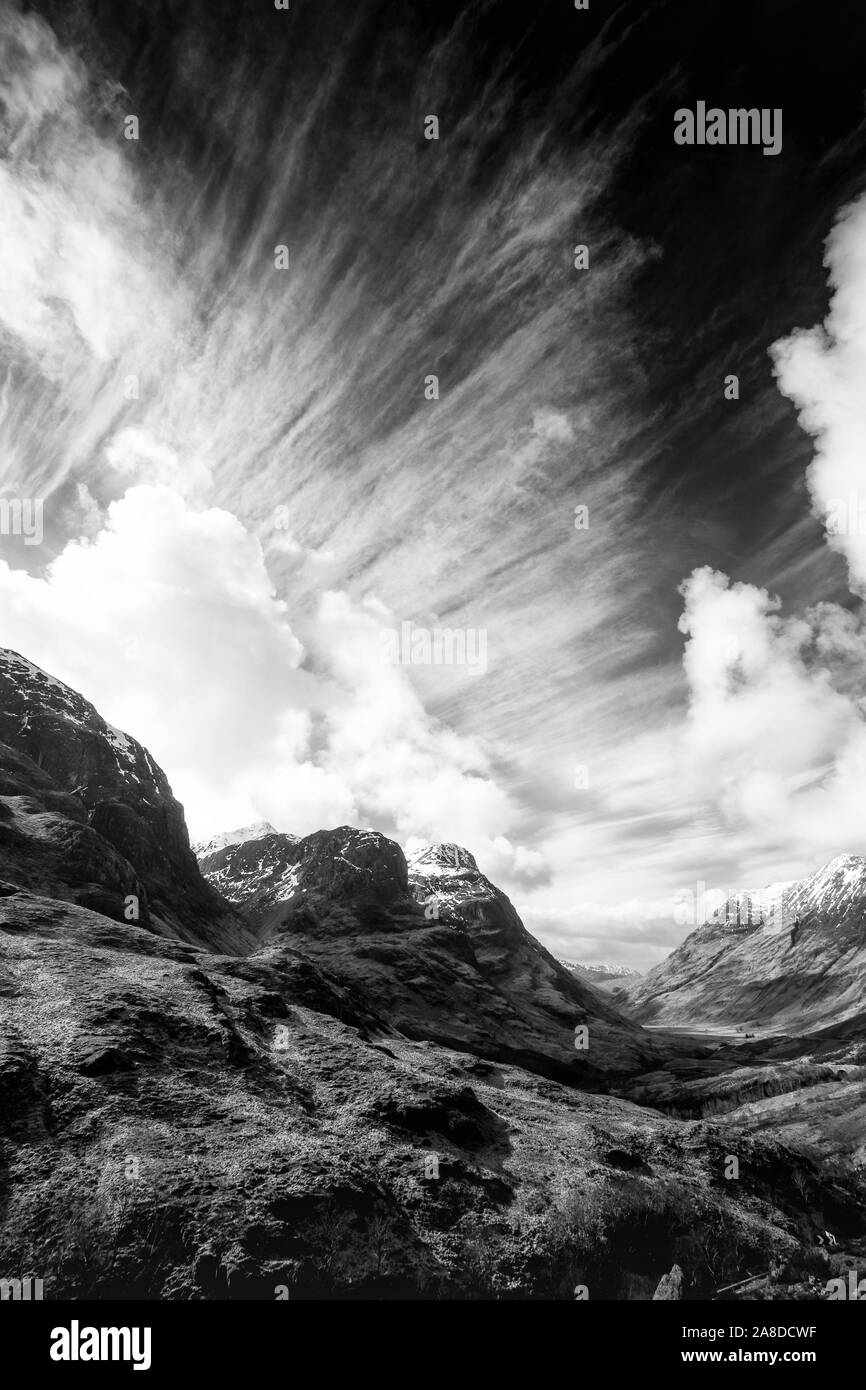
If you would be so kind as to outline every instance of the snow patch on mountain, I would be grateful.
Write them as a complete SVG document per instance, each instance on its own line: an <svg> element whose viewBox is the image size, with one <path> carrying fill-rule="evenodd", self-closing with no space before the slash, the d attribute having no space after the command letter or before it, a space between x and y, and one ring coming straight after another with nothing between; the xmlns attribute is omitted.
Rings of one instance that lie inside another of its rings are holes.
<svg viewBox="0 0 866 1390"><path fill-rule="evenodd" d="M407 863L411 872L421 876L448 873L461 873L465 871L478 872L477 863L473 855L464 847L448 842L449 843L428 844L414 849L406 855Z"/></svg>
<svg viewBox="0 0 866 1390"><path fill-rule="evenodd" d="M410 886L417 901L425 905L436 904L438 909L448 908L455 909L475 897L483 897L490 889L489 881L479 872L475 858L467 849L451 842L418 846L406 855Z"/></svg>

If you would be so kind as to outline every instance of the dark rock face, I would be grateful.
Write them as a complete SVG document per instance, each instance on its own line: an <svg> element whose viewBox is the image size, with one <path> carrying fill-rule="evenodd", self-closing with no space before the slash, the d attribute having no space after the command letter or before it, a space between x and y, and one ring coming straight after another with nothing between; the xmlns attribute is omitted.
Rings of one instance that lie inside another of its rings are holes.
<svg viewBox="0 0 866 1390"><path fill-rule="evenodd" d="M196 849L199 867L206 880L231 904L245 904L247 918L251 921L257 911L272 907L284 885L292 879L292 872L298 861L297 837L278 833L269 827L263 834L259 827L249 827L249 838L231 839L219 843L211 842Z"/></svg>
<svg viewBox="0 0 866 1390"><path fill-rule="evenodd" d="M88 823L87 810L81 798L60 791L49 776L29 758L0 743L0 873L6 881L3 892L8 895L25 889L75 902L123 921L127 902L134 897L140 922L147 926L151 924L146 890L129 861Z"/></svg>
<svg viewBox="0 0 866 1390"><path fill-rule="evenodd" d="M228 843L215 850L208 846L199 852L199 865L206 878L228 901L243 906L246 918L257 925L269 922L274 910L304 894L312 902L386 908L397 903L405 904L409 896L406 861L399 847L379 833L342 826L331 831L321 831L302 839L273 831L237 842L231 837Z"/></svg>
<svg viewBox="0 0 866 1390"><path fill-rule="evenodd" d="M683 1272L679 1265L675 1264L668 1275L663 1276L653 1296L653 1300L680 1300L683 1296Z"/></svg>
<svg viewBox="0 0 866 1390"><path fill-rule="evenodd" d="M86 700L12 651L0 651L0 876L81 903L123 921L127 896L138 897L140 919L153 930L211 948L245 952L254 945L254 933L202 878L189 844L182 808L173 796L166 777L139 743L109 726ZM16 871L3 871L4 852Z"/></svg>
<svg viewBox="0 0 866 1390"><path fill-rule="evenodd" d="M405 904L408 897L408 874L405 858L400 847L377 832L342 826L332 831L319 831L302 841L301 871L299 877L300 890L327 898L332 902L361 906L372 904L385 908Z"/></svg>

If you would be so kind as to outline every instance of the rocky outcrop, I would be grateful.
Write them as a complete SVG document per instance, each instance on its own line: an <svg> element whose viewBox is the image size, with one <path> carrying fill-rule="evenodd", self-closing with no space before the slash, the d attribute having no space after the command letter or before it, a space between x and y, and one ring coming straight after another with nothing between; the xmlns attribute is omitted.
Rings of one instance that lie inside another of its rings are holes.
<svg viewBox="0 0 866 1390"><path fill-rule="evenodd" d="M140 743L109 725L83 697L12 651L0 650L0 758L4 775L0 803L0 857L15 866L11 881L94 907L120 920L128 910L126 899L134 893L142 921L153 930L213 949L247 952L255 943L255 933L203 878L190 847L182 808L173 796L165 775Z"/></svg>
<svg viewBox="0 0 866 1390"><path fill-rule="evenodd" d="M669 1274L665 1275L660 1281L653 1296L653 1301L659 1300L663 1301L680 1300L683 1296L683 1272L679 1265L675 1264Z"/></svg>

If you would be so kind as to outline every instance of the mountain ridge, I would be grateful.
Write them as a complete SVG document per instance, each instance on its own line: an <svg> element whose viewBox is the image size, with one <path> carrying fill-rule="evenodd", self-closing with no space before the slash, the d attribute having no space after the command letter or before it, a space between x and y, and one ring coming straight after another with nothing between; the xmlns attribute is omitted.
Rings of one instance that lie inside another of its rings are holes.
<svg viewBox="0 0 866 1390"><path fill-rule="evenodd" d="M376 832L345 826L300 838L276 833L226 847L201 859L207 879L245 914L262 941L259 953L274 954L287 941L365 992L394 1027L410 1036L426 1036L448 1046L467 1046L493 1058L507 1059L563 1080L596 1085L604 1070L630 1071L660 1058L658 1042L625 1019L597 992L565 968L526 930L510 900L479 871L472 852L455 844L428 845L405 856L399 845ZM586 1050L576 1047L575 1028L588 1027Z"/></svg>
<svg viewBox="0 0 866 1390"><path fill-rule="evenodd" d="M727 901L739 908L735 918L719 909L711 920L701 924L663 961L638 980L627 980L613 991L613 1002L640 1021L669 1026L713 1025L719 1027L750 1027L800 1033L843 1022L866 1010L866 857L840 853L810 875L790 883L777 897L778 908L755 921L751 910L743 922L741 894Z"/></svg>

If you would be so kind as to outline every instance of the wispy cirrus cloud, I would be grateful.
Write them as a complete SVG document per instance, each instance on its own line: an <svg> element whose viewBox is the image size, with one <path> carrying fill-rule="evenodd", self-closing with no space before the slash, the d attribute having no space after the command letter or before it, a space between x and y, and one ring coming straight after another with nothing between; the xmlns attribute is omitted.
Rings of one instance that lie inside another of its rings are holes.
<svg viewBox="0 0 866 1390"><path fill-rule="evenodd" d="M529 98L518 57L477 43L495 8L481 3L422 41L405 18L376 28L363 4L335 30L331 15L294 15L291 45L279 13L245 15L268 42L227 56L181 23L162 56L158 94L146 58L128 62L126 91L106 76L104 52L74 56L38 17L1 3L0 231L10 252L0 268L0 432L5 482L46 498L47 546L0 567L0 637L82 689L112 721L143 739L167 768L198 835L262 817L295 832L348 819L395 835L464 841L560 953L650 962L683 931L665 915L677 892L699 878L778 877L810 867L815 854L856 847L855 788L860 772L860 618L830 601L779 606L770 574L807 581L821 570L814 537L790 500L776 535L726 562L737 535L714 514L711 484L695 502L680 435L720 375L696 328L694 377L675 406L658 383L670 343L647 331L645 301L662 248L619 227L611 194L648 116L643 106L601 126L583 101L612 54L611 37L578 48L545 103ZM828 324L777 346L778 380L819 442L810 480L818 514L833 490L857 486L862 352L861 213L842 220L828 247L834 299ZM383 665L379 632L404 620L487 632L487 672ZM744 411L737 441L746 448L770 411L765 397ZM862 583L860 539L831 540ZM123 141L122 115L139 110L142 141ZM677 261L684 300L704 267ZM440 114L440 141L422 137L427 113ZM574 269L575 244L590 246L590 271ZM289 270L275 269L274 247L288 246ZM424 399L428 375L439 377L439 400ZM369 100L372 71L391 74ZM575 530L575 507L587 508L589 528Z"/></svg>
<svg viewBox="0 0 866 1390"><path fill-rule="evenodd" d="M502 519L495 500L479 507L492 448L506 505L509 547L519 554L538 525L537 493L548 490L564 452L603 439L607 410L602 380L578 413L562 393L578 351L589 374L595 348L575 342L573 324L583 305L604 318L642 257L641 247L613 239L593 278L580 287L570 260L575 226L593 222L617 141L595 142L570 160L539 158L544 126L529 127L504 161L502 182L482 192L476 185L485 142L501 133L512 97L504 78L492 109L484 92L442 134L453 146L447 159L420 145L409 124L432 100L420 87L404 96L402 137L393 132L343 151L341 176L318 198L314 216L298 214L298 196L312 174L314 120L289 105L278 115L260 180L256 217L239 230L236 209L250 193L248 158L259 136L243 73L235 74L225 100L244 87L248 106L231 131L236 154L220 196L200 205L193 243L186 218L195 180L178 165L150 163L121 141L120 108L96 130L91 77L40 21L6 6L4 17L16 138L6 144L7 232L27 269L0 301L12 370L6 426L21 433L17 464L24 488L75 481L77 491L60 515L78 520L80 537L56 535L57 557L42 575L4 568L4 638L84 690L112 719L145 739L168 768L200 833L259 814L297 831L335 820L369 820L401 837L457 838L471 844L489 871L524 886L548 877L544 854L520 842L521 811L493 742L444 707L467 696L464 672L409 672L382 666L380 628L406 617L493 628L503 700L513 653L526 645L536 584L487 602ZM376 188L393 189L392 230L386 244L374 235ZM429 81L442 85L460 59L459 33L439 48ZM424 401L423 378L432 371L441 379L440 401ZM321 118L338 78L340 62L314 104ZM274 246L289 245L290 273L276 270ZM609 475L594 484L599 497L616 485ZM62 454L47 461L49 445L63 437ZM48 382L60 399L46 409Z"/></svg>

